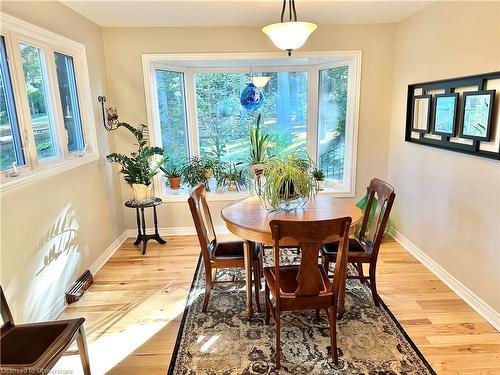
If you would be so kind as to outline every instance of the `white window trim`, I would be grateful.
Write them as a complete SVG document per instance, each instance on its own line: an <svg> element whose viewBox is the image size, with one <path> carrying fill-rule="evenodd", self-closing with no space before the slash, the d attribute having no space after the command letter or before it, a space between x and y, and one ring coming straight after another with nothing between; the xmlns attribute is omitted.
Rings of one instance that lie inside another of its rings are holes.
<svg viewBox="0 0 500 375"><path fill-rule="evenodd" d="M42 180L95 161L99 159L97 139L85 45L62 36L4 13L1 13L1 23L0 34L4 36L6 49L9 60L10 75L25 159L25 165L17 167L19 175L15 177L9 177L10 170L1 171L0 184L0 192L18 189L24 185ZM54 137L57 141L57 152L56 156L38 161L34 145L34 138L31 126L31 119L25 91L24 75L18 46L20 42L43 48L43 58L47 61L46 88L50 111L49 115L53 123ZM62 116L55 64L53 56L54 52L59 52L72 57L74 67L82 128L85 145L85 150L71 153L67 150L67 137Z"/></svg>
<svg viewBox="0 0 500 375"><path fill-rule="evenodd" d="M314 52L294 51L294 57L315 58L327 57L339 59L332 63L302 66L265 67L265 72L307 70L309 85L307 125L307 138L311 140L307 144L307 150L312 159L317 160L318 132L318 114L319 74L319 70L338 66L349 65L348 95L346 117L346 123L352 124L346 133L346 143L344 159L344 170L349 167L350 173L342 187L333 186L319 193L340 197L355 197L359 110L361 90L361 69L362 51L318 51ZM195 61L238 60L246 61L283 58L283 52L253 52L251 53L218 53L142 54L143 73L148 124L149 123L152 145L162 146L160 130L159 116L157 102L155 69L165 69L184 73L186 93L187 130L190 156L199 156L198 128L195 101L195 90L192 72L201 70L209 72L248 72L249 68L245 66L239 67L187 67L179 65L175 65L175 61ZM154 191L166 202L178 202L186 200L187 195L182 192L169 193L163 181L162 176L158 175L153 180ZM208 194L208 201L230 201L248 196L249 192L233 193L235 192ZM258 71L260 67L253 67L254 71Z"/></svg>

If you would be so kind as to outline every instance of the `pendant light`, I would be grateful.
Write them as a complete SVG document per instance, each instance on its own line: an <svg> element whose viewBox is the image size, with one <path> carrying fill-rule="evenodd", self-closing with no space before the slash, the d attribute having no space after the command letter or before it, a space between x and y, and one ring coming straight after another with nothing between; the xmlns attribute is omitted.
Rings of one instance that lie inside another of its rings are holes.
<svg viewBox="0 0 500 375"><path fill-rule="evenodd" d="M281 13L281 22L268 25L262 28L262 31L269 36L272 41L279 49L286 50L291 57L291 51L301 47L307 40L310 34L317 29L317 25L310 22L301 22L297 21L297 15L295 7L295 0L288 0L289 21L284 22L284 16L286 9L287 0L283 0L283 5Z"/></svg>

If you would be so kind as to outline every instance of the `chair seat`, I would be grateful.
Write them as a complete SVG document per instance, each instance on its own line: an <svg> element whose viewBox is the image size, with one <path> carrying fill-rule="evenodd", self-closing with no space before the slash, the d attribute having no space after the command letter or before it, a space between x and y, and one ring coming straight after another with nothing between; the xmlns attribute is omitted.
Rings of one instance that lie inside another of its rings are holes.
<svg viewBox="0 0 500 375"><path fill-rule="evenodd" d="M227 241L225 242L218 242L213 249L210 254L212 260L244 260L244 241ZM258 258L260 247L261 246L251 241L252 253L252 257L254 260Z"/></svg>
<svg viewBox="0 0 500 375"><path fill-rule="evenodd" d="M356 258L371 257L367 250L367 247L360 243L357 238L349 238L349 253L348 258ZM336 257L338 249L339 242L334 242L332 243L328 243L323 245L321 249L322 254L328 256Z"/></svg>
<svg viewBox="0 0 500 375"><path fill-rule="evenodd" d="M296 307L299 309L307 309L309 305L313 306L310 308L318 308L322 307L320 300L324 297L325 301L325 305L331 305L331 298L333 294L331 291L331 283L323 267L318 264L318 268L322 282L319 294L311 296L296 296L295 292L298 286L297 277L299 273L300 265L280 266L280 296L275 296L275 287L276 283L275 278L275 267L264 267L264 276L271 293L274 298L281 297L281 310L293 309ZM285 300L289 298L289 303Z"/></svg>
<svg viewBox="0 0 500 375"><path fill-rule="evenodd" d="M3 332L0 341L0 362L2 367L44 367L48 365L69 347L83 323L86 319L80 318L79 319L65 320L17 325Z"/></svg>

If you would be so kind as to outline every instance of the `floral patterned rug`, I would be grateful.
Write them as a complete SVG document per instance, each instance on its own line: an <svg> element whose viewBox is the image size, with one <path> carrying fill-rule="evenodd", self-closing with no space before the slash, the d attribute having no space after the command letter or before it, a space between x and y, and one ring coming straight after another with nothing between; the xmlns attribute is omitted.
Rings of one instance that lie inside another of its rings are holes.
<svg viewBox="0 0 500 375"><path fill-rule="evenodd" d="M356 280L348 280L346 295L346 311L337 324L337 337L339 352L339 365L335 366L331 360L328 324L325 313L321 313L320 319L316 320L314 311L292 312L282 313L281 334L282 356L282 367L278 373L275 367L274 359L275 349L275 330L273 318L267 327L264 321L264 295L261 291L262 314L254 312L254 317L248 321L245 312L245 288L237 285L218 285L214 286L206 315L201 312L204 293L204 273L203 262L199 263L187 302L168 374L172 375L187 374L225 375L234 374L309 374L436 374L385 305L374 307L369 287ZM217 277L231 278L244 276L240 270L220 270ZM297 262L297 257L291 249L284 256L285 262Z"/></svg>

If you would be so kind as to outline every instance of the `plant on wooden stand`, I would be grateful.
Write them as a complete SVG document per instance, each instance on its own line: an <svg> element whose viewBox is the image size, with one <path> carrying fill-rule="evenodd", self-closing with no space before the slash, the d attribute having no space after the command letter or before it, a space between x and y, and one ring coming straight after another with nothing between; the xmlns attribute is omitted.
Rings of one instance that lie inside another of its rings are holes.
<svg viewBox="0 0 500 375"><path fill-rule="evenodd" d="M130 154L130 156L120 153L112 153L106 156L107 160L112 163L118 163L121 167L119 173L124 174L124 179L132 188L135 200L140 202L149 200L151 197L151 183L154 176L159 172L160 168L168 158L163 156L164 150L160 147L152 147L148 145L148 140L144 133L147 127L143 123L137 129L127 123L119 122L116 128L123 127L130 131L134 136L137 142L138 150ZM152 160L157 155L163 158L153 163Z"/></svg>
<svg viewBox="0 0 500 375"><path fill-rule="evenodd" d="M310 171L312 163L308 156L303 156L304 152L298 151L284 156L280 156L268 160L264 166L263 173L265 180L260 197L265 206L273 210L293 210L315 195L315 183Z"/></svg>

